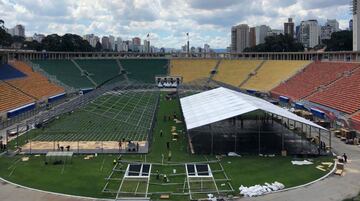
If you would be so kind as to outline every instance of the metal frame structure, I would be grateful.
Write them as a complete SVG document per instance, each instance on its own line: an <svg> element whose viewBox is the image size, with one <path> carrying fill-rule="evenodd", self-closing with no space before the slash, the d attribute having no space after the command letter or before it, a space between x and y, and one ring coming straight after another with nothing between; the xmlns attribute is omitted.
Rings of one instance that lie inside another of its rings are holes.
<svg viewBox="0 0 360 201"><path fill-rule="evenodd" d="M295 146L296 150L301 150L298 154L327 154L331 152L331 131L324 131L305 124L281 117L276 115L272 115L271 113L266 113L272 120L277 126L281 126L281 130L280 135L282 140L281 144L283 149L285 146L285 141L300 142L299 148ZM219 87L224 87L240 92L245 92L242 90L217 81L211 80L207 83L205 79L203 80L196 80L192 82L180 85L178 88L178 93L180 98L212 89ZM220 124L209 125L198 128L192 130L188 130L189 146L190 149L194 150L193 142L191 138L195 131L207 132L209 136L206 136L206 138L214 139L214 133L221 133L222 135L226 135L232 133L236 136L238 135L239 123L230 126L225 126ZM265 132L258 129L260 127L258 125L257 128L254 128L258 135L259 142L258 146L261 147L261 137L260 133ZM293 128L284 128L285 123L289 125L290 120L294 126ZM213 150L214 144L212 139L211 146L211 153L214 154ZM258 147L258 154L261 154L261 151ZM310 150L304 150L307 146ZM232 151L236 152L236 148ZM327 143L322 143L327 140Z"/></svg>

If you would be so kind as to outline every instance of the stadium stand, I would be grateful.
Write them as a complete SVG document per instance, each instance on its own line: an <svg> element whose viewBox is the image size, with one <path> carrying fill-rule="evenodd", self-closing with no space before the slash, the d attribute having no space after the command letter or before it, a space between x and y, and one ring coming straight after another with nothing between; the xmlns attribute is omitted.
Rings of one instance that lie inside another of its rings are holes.
<svg viewBox="0 0 360 201"><path fill-rule="evenodd" d="M218 61L214 59L183 59L175 59L170 61L170 75L173 76L182 76L183 78L183 82L185 83L204 78L209 78L212 70L213 70L216 65Z"/></svg>
<svg viewBox="0 0 360 201"><path fill-rule="evenodd" d="M155 76L158 75L166 75L167 73L167 60L165 59L121 59L119 60L122 66L128 74L127 75L129 79L131 79L141 81L145 83L155 83Z"/></svg>
<svg viewBox="0 0 360 201"><path fill-rule="evenodd" d="M299 71L305 67L311 62L307 61L281 61L269 60L264 63L248 81L241 86L241 88L260 91L266 92L269 91L278 85L283 81L288 79L294 75Z"/></svg>
<svg viewBox="0 0 360 201"><path fill-rule="evenodd" d="M44 70L51 75L55 75L57 79L65 84L75 88L87 88L94 87L94 85L88 80L86 76L82 75L78 68L69 60L34 60L31 62L38 64Z"/></svg>
<svg viewBox="0 0 360 201"><path fill-rule="evenodd" d="M353 128L359 131L360 131L360 112L357 112L359 113L355 113L351 118L350 121L352 125Z"/></svg>
<svg viewBox="0 0 360 201"><path fill-rule="evenodd" d="M18 78L25 77L26 75L20 71L15 68L14 68L8 64L0 64L0 80L6 80Z"/></svg>
<svg viewBox="0 0 360 201"><path fill-rule="evenodd" d="M294 101L294 100L298 100L308 96L315 92L321 86L325 86L331 83L340 78L342 74L346 71L351 71L359 65L352 63L318 62L314 62L306 67L304 70L293 77L272 90L271 93L273 97L277 97L281 95L289 98Z"/></svg>
<svg viewBox="0 0 360 201"><path fill-rule="evenodd" d="M76 61L80 66L81 68L89 73L90 73L90 77L98 84L100 84L112 78L117 75L120 71L118 66L116 62L116 60L110 59L95 59L93 60L76 60Z"/></svg>
<svg viewBox="0 0 360 201"><path fill-rule="evenodd" d="M29 96L19 91L6 83L2 81L0 81L0 95L1 93L0 100L0 113L2 113L31 103L35 102L35 100Z"/></svg>
<svg viewBox="0 0 360 201"><path fill-rule="evenodd" d="M24 78L16 79L5 81L10 85L22 92L37 99L39 99L43 100L51 96L56 95L62 93L64 93L64 89L56 85L49 82L47 78L38 73L32 71L31 67L30 67L26 64L24 62L16 61L12 61L11 64L14 67L18 70L28 75Z"/></svg>
<svg viewBox="0 0 360 201"><path fill-rule="evenodd" d="M335 109L344 113L351 114L359 110L360 110L360 70L356 70L355 72L351 73L351 75L346 75L329 85L325 88L317 92L306 98L306 100Z"/></svg>
<svg viewBox="0 0 360 201"><path fill-rule="evenodd" d="M250 73L254 72L255 69L260 65L262 61L258 60L222 60L219 67L217 72L213 78L214 80L218 81L238 87L243 81L247 79Z"/></svg>

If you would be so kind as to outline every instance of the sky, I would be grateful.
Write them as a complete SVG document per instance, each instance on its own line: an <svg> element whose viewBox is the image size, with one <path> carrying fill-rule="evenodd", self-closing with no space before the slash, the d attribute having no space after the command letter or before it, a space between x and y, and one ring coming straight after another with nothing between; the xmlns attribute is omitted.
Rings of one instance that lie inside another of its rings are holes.
<svg viewBox="0 0 360 201"><path fill-rule="evenodd" d="M100 36L107 35L119 36L125 40L137 36L145 40L149 32L151 44L158 47L179 48L187 42L186 32L189 32L191 46L202 46L206 43L213 48L226 48L230 43L230 34L231 26L244 23L254 26L265 24L275 29L283 29L283 24L289 17L293 17L297 26L302 20L317 19L321 25L328 19L338 19L341 29L348 29L348 22L351 18L350 5L351 0L0 0L0 19L5 20L5 26L10 28L18 24L25 25L27 36L31 36L35 33L51 34L56 33L60 34L71 33L82 35L93 33Z"/></svg>

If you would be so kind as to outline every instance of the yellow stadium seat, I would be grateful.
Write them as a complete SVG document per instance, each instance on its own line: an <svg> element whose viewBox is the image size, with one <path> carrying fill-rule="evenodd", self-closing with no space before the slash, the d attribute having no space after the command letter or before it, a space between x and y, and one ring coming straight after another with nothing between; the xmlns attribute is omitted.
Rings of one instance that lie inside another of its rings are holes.
<svg viewBox="0 0 360 201"><path fill-rule="evenodd" d="M173 76L181 76L183 77L183 81L184 83L193 81L199 79L205 78L209 78L211 74L211 72L215 67L218 61L219 60L211 59L172 59L170 63L170 75Z"/></svg>
<svg viewBox="0 0 360 201"><path fill-rule="evenodd" d="M256 74L251 77L241 88L255 90L265 92L269 91L278 85L283 81L288 79L294 75L299 71L307 66L312 61L287 61L269 60L264 63L261 68L257 70Z"/></svg>
<svg viewBox="0 0 360 201"><path fill-rule="evenodd" d="M247 79L252 72L260 65L262 61L258 60L222 60L220 64L216 74L213 78L214 80L218 81L238 87L243 81Z"/></svg>

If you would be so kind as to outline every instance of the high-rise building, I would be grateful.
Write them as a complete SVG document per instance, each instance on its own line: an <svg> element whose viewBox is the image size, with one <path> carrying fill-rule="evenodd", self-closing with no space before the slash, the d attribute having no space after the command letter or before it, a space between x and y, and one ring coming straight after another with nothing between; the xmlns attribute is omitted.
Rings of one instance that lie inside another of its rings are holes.
<svg viewBox="0 0 360 201"><path fill-rule="evenodd" d="M305 21L302 21L300 25L299 35L300 35L299 41L307 48L312 48L319 44L320 28L319 27L317 20L309 20Z"/></svg>
<svg viewBox="0 0 360 201"><path fill-rule="evenodd" d="M204 48L203 48L205 53L209 53L210 51L210 45L206 44L204 44Z"/></svg>
<svg viewBox="0 0 360 201"><path fill-rule="evenodd" d="M132 40L133 44L139 46L141 45L141 39L138 37L134 37Z"/></svg>
<svg viewBox="0 0 360 201"><path fill-rule="evenodd" d="M83 39L89 42L89 43L92 47L96 47L97 42L101 41L100 40L99 37L93 34L87 34L83 36Z"/></svg>
<svg viewBox="0 0 360 201"><path fill-rule="evenodd" d="M335 19L327 19L327 21L325 25L325 26L329 26L333 28L334 32L336 32L340 31L339 24L339 22Z"/></svg>
<svg viewBox="0 0 360 201"><path fill-rule="evenodd" d="M255 30L256 34L256 45L258 45L264 43L265 43L265 39L269 30L270 30L270 27L265 25L260 25L262 26L257 26Z"/></svg>
<svg viewBox="0 0 360 201"><path fill-rule="evenodd" d="M25 37L25 27L23 25L19 24L17 25L13 28L7 30L8 33L13 36L18 36L26 38Z"/></svg>
<svg viewBox="0 0 360 201"><path fill-rule="evenodd" d="M233 26L231 30L231 51L234 52L242 52L245 48L249 47L249 26L246 24L241 24L237 26Z"/></svg>
<svg viewBox="0 0 360 201"><path fill-rule="evenodd" d="M148 53L152 52L151 51L150 41L146 40L144 40L144 52Z"/></svg>
<svg viewBox="0 0 360 201"><path fill-rule="evenodd" d="M326 24L325 25L321 27L320 36L320 40L321 38L320 42L322 42L322 40L329 39L331 38L332 33L336 32L340 30L339 27L339 22L338 24L337 20L327 20Z"/></svg>
<svg viewBox="0 0 360 201"><path fill-rule="evenodd" d="M124 44L121 37L117 37L115 43L115 49L113 50L120 52L124 51L125 47L124 49Z"/></svg>
<svg viewBox="0 0 360 201"><path fill-rule="evenodd" d="M285 22L284 25L284 34L286 35L290 35L288 36L294 37L294 27L295 25L292 18L288 18L288 22Z"/></svg>
<svg viewBox="0 0 360 201"><path fill-rule="evenodd" d="M111 50L115 50L115 37L111 35L109 37L110 48Z"/></svg>
<svg viewBox="0 0 360 201"><path fill-rule="evenodd" d="M295 29L295 33L297 41L300 41L300 25L297 25Z"/></svg>
<svg viewBox="0 0 360 201"><path fill-rule="evenodd" d="M102 46L103 49L106 50L110 50L111 46L110 44L109 37L105 36L103 36L101 40Z"/></svg>
<svg viewBox="0 0 360 201"><path fill-rule="evenodd" d="M25 37L25 27L22 25L19 24L15 26L14 29L14 35L17 36Z"/></svg>
<svg viewBox="0 0 360 201"><path fill-rule="evenodd" d="M256 46L256 27L252 27L250 28L249 39L249 46L252 47Z"/></svg>
<svg viewBox="0 0 360 201"><path fill-rule="evenodd" d="M360 0L353 0L353 51L360 51L360 29L359 31L360 25Z"/></svg>

